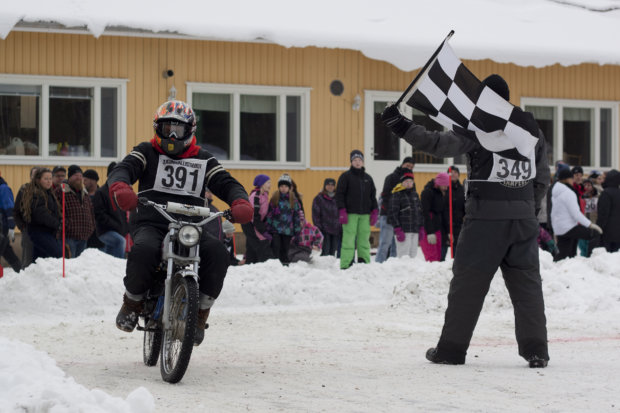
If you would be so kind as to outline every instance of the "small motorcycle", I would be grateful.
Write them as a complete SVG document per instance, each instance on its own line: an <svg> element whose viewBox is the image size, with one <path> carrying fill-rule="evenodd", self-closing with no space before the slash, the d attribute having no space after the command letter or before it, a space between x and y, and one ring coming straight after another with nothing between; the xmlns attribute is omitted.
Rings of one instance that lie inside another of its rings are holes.
<svg viewBox="0 0 620 413"><path fill-rule="evenodd" d="M138 330L144 331L143 352L144 365L155 366L159 356L161 374L164 381L171 383L177 383L183 378L189 363L194 345L194 339L199 307L198 272L200 259L199 246L204 224L223 216L231 220L230 210L213 214L209 208L170 202L165 205L155 203L142 196L139 200L139 205L152 207L169 221L168 231L162 243L162 260L157 269L155 286L147 293L144 312L139 316L143 321L143 325L138 324ZM185 221L169 214L193 217L197 216L205 218L198 222Z"/></svg>

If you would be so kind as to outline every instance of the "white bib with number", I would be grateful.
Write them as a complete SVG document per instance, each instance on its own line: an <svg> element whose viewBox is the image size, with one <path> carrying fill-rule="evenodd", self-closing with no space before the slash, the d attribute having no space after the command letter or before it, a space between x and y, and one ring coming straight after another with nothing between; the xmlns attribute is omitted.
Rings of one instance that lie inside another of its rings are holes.
<svg viewBox="0 0 620 413"><path fill-rule="evenodd" d="M196 197L200 197L203 188L207 165L207 159L172 159L164 155L160 155L155 181L153 188L155 191L165 192L177 195L187 195Z"/></svg>
<svg viewBox="0 0 620 413"><path fill-rule="evenodd" d="M516 160L505 158L493 152L493 168L489 177L487 180L494 182L525 182L531 180L536 177L535 151L532 151L527 160Z"/></svg>

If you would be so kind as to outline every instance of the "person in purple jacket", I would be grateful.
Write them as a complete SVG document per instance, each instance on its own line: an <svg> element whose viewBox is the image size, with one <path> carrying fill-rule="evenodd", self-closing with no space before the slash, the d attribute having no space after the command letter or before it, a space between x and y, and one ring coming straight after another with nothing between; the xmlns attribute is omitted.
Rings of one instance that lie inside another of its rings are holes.
<svg viewBox="0 0 620 413"><path fill-rule="evenodd" d="M336 181L332 178L326 178L324 182L323 189L313 200L312 209L312 220L315 226L320 230L324 237L321 256L336 255L340 242L341 225L339 221L339 214L335 196Z"/></svg>
<svg viewBox="0 0 620 413"><path fill-rule="evenodd" d="M258 174L253 181L254 188L249 195L249 200L254 209L253 221L246 224L242 224L242 229L246 239L246 248L245 259L247 264L264 262L273 257L271 246L272 235L268 232L265 221L269 206L269 195L272 184L269 176L262 174Z"/></svg>

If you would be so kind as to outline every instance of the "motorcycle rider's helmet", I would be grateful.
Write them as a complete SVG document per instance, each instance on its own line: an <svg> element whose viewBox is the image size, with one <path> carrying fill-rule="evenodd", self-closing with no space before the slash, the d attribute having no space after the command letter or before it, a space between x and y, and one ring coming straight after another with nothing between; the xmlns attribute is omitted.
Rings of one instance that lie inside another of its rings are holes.
<svg viewBox="0 0 620 413"><path fill-rule="evenodd" d="M155 132L155 140L159 147L168 155L173 156L177 156L183 153L192 143L196 128L196 117L191 107L185 102L177 100L171 100L162 104L157 110L153 119L153 125Z"/></svg>

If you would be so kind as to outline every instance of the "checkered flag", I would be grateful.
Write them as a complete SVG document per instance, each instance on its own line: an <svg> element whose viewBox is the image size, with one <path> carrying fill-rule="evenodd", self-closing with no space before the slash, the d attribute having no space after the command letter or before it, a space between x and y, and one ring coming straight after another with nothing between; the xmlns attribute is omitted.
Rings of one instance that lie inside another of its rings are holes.
<svg viewBox="0 0 620 413"><path fill-rule="evenodd" d="M521 159L530 155L538 141L538 126L532 115L511 104L475 77L459 59L447 42L453 33L451 32L399 100L404 101L410 106L421 111L437 122L462 134L475 137L485 149L513 159ZM466 130L474 132L468 134Z"/></svg>

